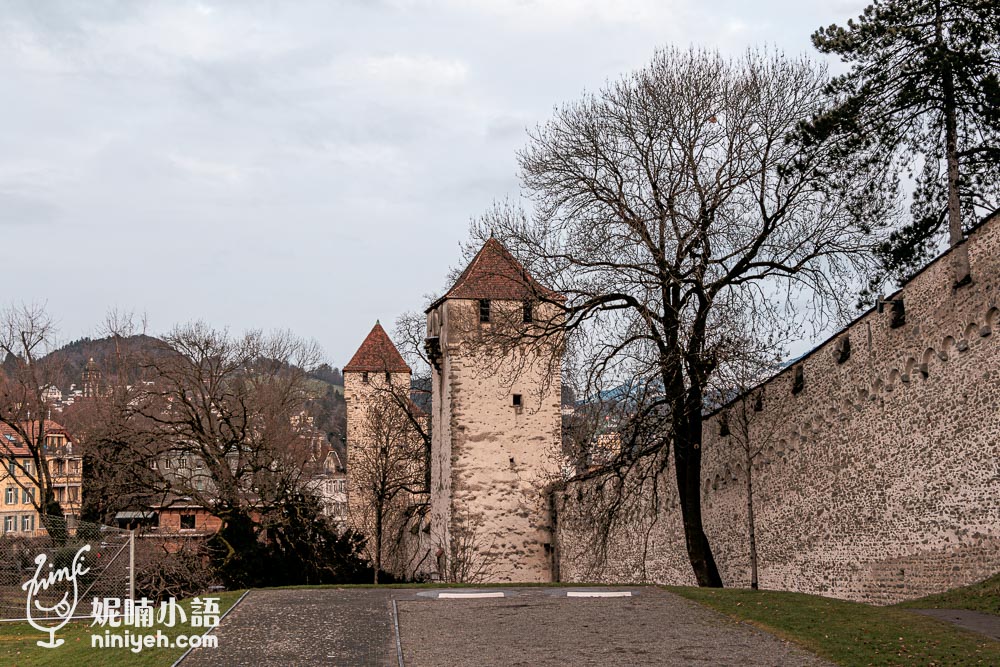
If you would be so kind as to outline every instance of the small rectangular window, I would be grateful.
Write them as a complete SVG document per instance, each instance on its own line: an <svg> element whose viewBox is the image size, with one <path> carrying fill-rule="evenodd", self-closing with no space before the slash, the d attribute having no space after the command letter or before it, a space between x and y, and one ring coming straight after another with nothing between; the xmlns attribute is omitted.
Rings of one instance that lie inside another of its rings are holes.
<svg viewBox="0 0 1000 667"><path fill-rule="evenodd" d="M17 526L16 521L16 517L12 516L6 516L4 523L4 528L5 532L16 532L16 528Z"/></svg>
<svg viewBox="0 0 1000 667"><path fill-rule="evenodd" d="M391 373L387 371L386 373L385 371L385 381L387 384L391 384L392 380L391 379Z"/></svg>
<svg viewBox="0 0 1000 667"><path fill-rule="evenodd" d="M369 383L369 376L368 372L362 372L362 382L366 384Z"/></svg>
<svg viewBox="0 0 1000 667"><path fill-rule="evenodd" d="M17 496L18 492L16 487L7 487L5 494L5 501L7 505L13 505L17 504Z"/></svg>
<svg viewBox="0 0 1000 667"><path fill-rule="evenodd" d="M513 394L512 403L513 407L522 407L522 394Z"/></svg>
<svg viewBox="0 0 1000 667"><path fill-rule="evenodd" d="M195 530L195 515L191 514L182 514L180 517L180 528L183 530Z"/></svg>
<svg viewBox="0 0 1000 667"><path fill-rule="evenodd" d="M480 299L479 302L479 316L480 322L490 322L491 312L491 301L488 299Z"/></svg>
<svg viewBox="0 0 1000 667"><path fill-rule="evenodd" d="M22 518L22 525L21 527L23 531L29 531L34 530L34 515L23 515Z"/></svg>
<svg viewBox="0 0 1000 667"><path fill-rule="evenodd" d="M533 320L533 304L529 299L523 302L522 308L523 322L526 323L531 323Z"/></svg>

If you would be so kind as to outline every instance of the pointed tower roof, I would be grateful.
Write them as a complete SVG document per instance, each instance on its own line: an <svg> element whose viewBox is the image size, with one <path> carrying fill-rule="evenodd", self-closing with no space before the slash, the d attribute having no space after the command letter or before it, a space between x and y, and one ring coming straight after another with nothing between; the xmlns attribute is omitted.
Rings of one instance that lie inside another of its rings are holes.
<svg viewBox="0 0 1000 667"><path fill-rule="evenodd" d="M491 236L456 281L449 291L432 305L429 310L434 308L445 299L476 299L521 300L539 298L562 300L562 295L543 286L534 279L500 241Z"/></svg>
<svg viewBox="0 0 1000 667"><path fill-rule="evenodd" d="M410 369L378 321L347 365L343 367L343 372L385 372L383 371L409 373Z"/></svg>

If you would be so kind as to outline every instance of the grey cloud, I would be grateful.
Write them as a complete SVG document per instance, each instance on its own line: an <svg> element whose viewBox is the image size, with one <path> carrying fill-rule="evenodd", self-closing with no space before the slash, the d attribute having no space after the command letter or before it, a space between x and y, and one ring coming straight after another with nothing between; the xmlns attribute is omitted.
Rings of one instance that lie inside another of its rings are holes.
<svg viewBox="0 0 1000 667"><path fill-rule="evenodd" d="M449 268L457 264L469 219L483 213L493 199L517 195L515 151L525 143L524 129L546 120L553 107L643 64L667 40L716 46L731 53L763 40L793 51L809 51L809 33L817 26L852 16L820 4L773 0L753 5L730 0L714 4L652 0L557 2L383 0L379 2L158 0L12 0L0 6L0 75L5 83L5 132L0 137L0 218L6 245L29 243L40 224L58 232L50 260L57 265L75 266L82 256L101 258L87 282L36 272L30 256L8 255L8 270L36 276L13 297L47 301L70 339L91 330L111 304L148 312L155 328L200 316L234 329L282 326L321 340L333 364L343 364L376 317L390 322L401 309L420 307L425 293L442 289Z"/></svg>

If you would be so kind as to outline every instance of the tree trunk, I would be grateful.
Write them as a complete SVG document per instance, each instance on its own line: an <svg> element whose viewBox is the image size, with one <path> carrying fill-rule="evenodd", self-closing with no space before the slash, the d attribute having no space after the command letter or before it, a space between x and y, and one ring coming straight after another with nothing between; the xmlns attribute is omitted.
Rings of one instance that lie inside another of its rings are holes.
<svg viewBox="0 0 1000 667"><path fill-rule="evenodd" d="M949 229L949 240L952 251L952 258L955 287L971 283L971 272L967 247L964 240L959 192L959 172L957 120L954 76L944 43L941 11L938 5L936 36L939 48L939 57L943 58L942 71L942 89L944 100L944 105L947 175L948 200L947 213Z"/></svg>
<svg viewBox="0 0 1000 667"><path fill-rule="evenodd" d="M674 419L675 426L674 451L675 469L687 550L698 585L704 587L722 587L722 582L707 536L704 531L701 509L701 468L702 422L700 405L693 409L689 400L684 414Z"/></svg>
<svg viewBox="0 0 1000 667"><path fill-rule="evenodd" d="M746 482L747 504L747 513L749 544L751 575L751 589L756 590L759 588L758 576L758 565L753 502L753 492L752 471L753 457L748 450L746 459L747 471Z"/></svg>
<svg viewBox="0 0 1000 667"><path fill-rule="evenodd" d="M379 584L379 575L382 563L382 519L381 510L376 514L375 539L376 543L375 548L374 577L374 583Z"/></svg>

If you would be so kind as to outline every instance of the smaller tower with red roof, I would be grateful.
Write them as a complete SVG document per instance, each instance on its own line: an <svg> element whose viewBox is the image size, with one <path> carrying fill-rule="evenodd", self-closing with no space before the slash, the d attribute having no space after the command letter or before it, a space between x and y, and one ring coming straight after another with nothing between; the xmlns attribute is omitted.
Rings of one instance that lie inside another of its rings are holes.
<svg viewBox="0 0 1000 667"><path fill-rule="evenodd" d="M425 421L426 417L410 399L411 370L381 325L377 322L343 370L347 423L346 443L347 461L347 498L350 527L367 536L370 543L374 538L375 523L372 515L371 476L387 475L395 477L403 475L421 483L406 486L409 490L393 498L392 503L427 506L426 494L420 493L425 467L423 455L414 456L414 469L401 471L390 459L383 470L369 469L379 461L372 448L387 446L386 433L374 432L379 427L399 431L392 437L406 438L405 450L421 454L424 450L423 441L418 431L411 426L410 417ZM383 525L383 556L420 548L420 530L417 539L407 539L406 545L388 544L401 531ZM408 578L416 573L403 570L409 561L417 562L421 559L382 558L382 570ZM383 415L378 424L373 424L373 413L383 413L382 406L394 414ZM391 453L388 458L396 457L399 453ZM405 414L395 415L396 407L400 412ZM411 534L406 530L404 539Z"/></svg>

